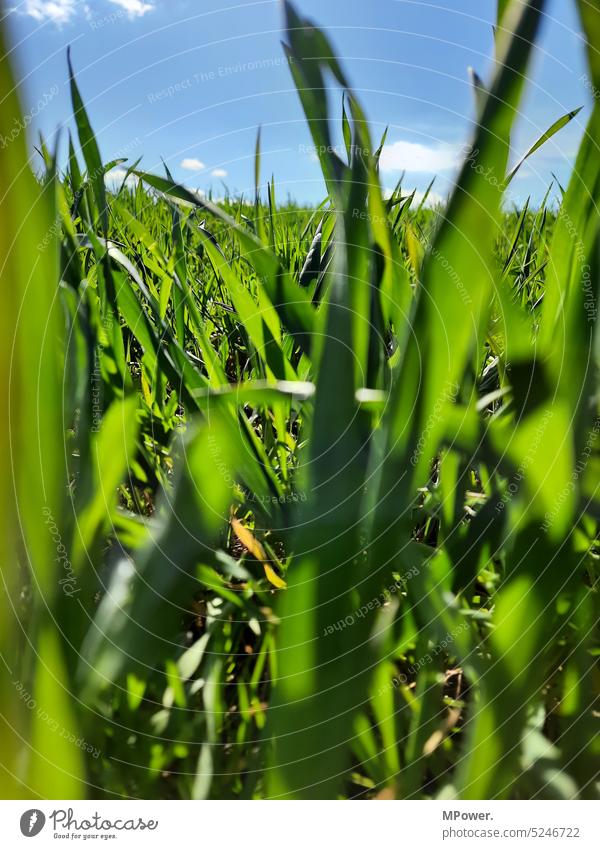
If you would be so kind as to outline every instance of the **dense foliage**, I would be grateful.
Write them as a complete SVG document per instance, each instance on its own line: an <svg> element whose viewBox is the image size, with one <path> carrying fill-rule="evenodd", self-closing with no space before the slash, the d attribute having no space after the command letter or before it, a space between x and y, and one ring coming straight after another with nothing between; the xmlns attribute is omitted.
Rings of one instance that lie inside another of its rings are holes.
<svg viewBox="0 0 600 849"><path fill-rule="evenodd" d="M256 198L213 201L131 163L120 185L107 191L106 174L119 163L103 161L71 67L71 87L78 142L71 140L64 170L42 140L43 177L33 177L22 133L3 150L0 170L2 310L2 559L0 706L4 796L189 798L326 797L597 798L599 419L597 306L599 272L600 104L596 101L568 189L553 185L541 206L508 211L504 199L511 133L544 3L501 3L495 74L488 88L474 78L478 115L475 137L448 205L432 208L401 188L385 197L377 171L380 150L325 36L285 4L291 68L322 168L328 196L315 211L277 203L274 180L260 192L260 136L256 152ZM600 13L594 4L581 3L593 82L600 91ZM0 44L4 138L21 115L5 49ZM328 84L343 91L342 153L323 92ZM570 113L550 127L548 138L576 114Z"/></svg>

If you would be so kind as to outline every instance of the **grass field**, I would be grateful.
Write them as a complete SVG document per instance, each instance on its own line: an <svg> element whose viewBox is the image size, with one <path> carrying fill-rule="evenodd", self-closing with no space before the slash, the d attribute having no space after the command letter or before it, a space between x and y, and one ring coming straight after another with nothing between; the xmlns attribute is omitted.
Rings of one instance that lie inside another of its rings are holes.
<svg viewBox="0 0 600 849"><path fill-rule="evenodd" d="M133 162L104 160L69 59L76 137L64 141L60 156L40 139L34 159L21 132L0 152L2 423L0 686L3 798L598 798L598 585L600 494L598 358L600 103L596 100L568 187L553 184L544 203L513 210L506 202L511 131L520 107L544 2L500 2L494 78L473 80L478 125L454 192L444 206L420 202L400 185L390 197L382 191L378 170L380 148L326 36L284 3L290 67L321 164L327 195L317 209L278 203L276 180L264 181L258 137L255 161L256 197L211 200ZM0 43L1 133L6 140L22 117L5 44ZM600 92L600 10L581 0L591 79ZM117 165L129 175L116 186L104 178ZM574 112L554 121L541 144L572 119ZM340 124L345 150L335 147Z"/></svg>

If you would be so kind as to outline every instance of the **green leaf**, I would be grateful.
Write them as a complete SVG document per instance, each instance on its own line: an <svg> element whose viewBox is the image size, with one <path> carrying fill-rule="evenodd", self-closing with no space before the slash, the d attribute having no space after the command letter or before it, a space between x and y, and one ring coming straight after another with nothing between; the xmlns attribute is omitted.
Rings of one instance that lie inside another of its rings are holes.
<svg viewBox="0 0 600 849"><path fill-rule="evenodd" d="M108 213L104 177L106 169L103 165L96 139L77 85L72 65L70 48L68 48L67 56L72 104L81 149L87 168L87 180L91 183L96 203L96 209L102 233L106 234L108 229Z"/></svg>
<svg viewBox="0 0 600 849"><path fill-rule="evenodd" d="M577 116L583 107L580 107L567 113L553 123L537 140L527 151L509 173L506 179L506 185L508 186L525 161L544 144L572 120Z"/></svg>

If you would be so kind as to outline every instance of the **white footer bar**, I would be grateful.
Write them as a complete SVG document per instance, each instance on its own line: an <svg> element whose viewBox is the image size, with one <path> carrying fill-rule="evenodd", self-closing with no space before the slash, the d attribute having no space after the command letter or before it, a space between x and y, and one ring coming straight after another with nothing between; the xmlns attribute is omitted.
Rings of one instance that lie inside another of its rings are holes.
<svg viewBox="0 0 600 849"><path fill-rule="evenodd" d="M579 849L597 849L600 803L591 801L556 802L552 801L476 802L400 801L374 805L366 802L287 802L216 801L202 802L155 801L62 801L44 802L39 801L0 801L1 846L59 846L68 844L160 847L197 846L251 849L267 849L274 846L284 849L319 849L344 847L399 846L413 845L430 849L438 847L549 847Z"/></svg>

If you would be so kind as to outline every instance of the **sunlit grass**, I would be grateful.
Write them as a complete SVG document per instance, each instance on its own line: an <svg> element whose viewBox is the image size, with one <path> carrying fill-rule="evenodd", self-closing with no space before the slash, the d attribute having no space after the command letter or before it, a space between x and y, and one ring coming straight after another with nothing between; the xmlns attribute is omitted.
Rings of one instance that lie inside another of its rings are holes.
<svg viewBox="0 0 600 849"><path fill-rule="evenodd" d="M256 201L211 201L133 161L121 186L107 192L106 176L116 163L103 161L69 60L76 128L63 171L43 143L44 180L33 178L23 136L4 150L0 175L3 300L4 426L2 430L4 551L1 611L4 794L49 797L281 797L514 798L597 796L597 657L598 469L597 297L600 167L597 102L565 197L554 186L540 206L508 211L509 150L543 2L508 3L497 32L497 68L487 87L476 77L478 122L471 148L447 205L430 208L399 186L385 197L377 172L380 149L325 35L284 4L290 65L322 169L328 195L316 211L277 203L275 180L260 188L260 137L256 149ZM343 154L322 91L328 84L341 89ZM583 22L591 44L597 44L600 13L587 6ZM0 121L9 128L20 107L12 94ZM6 53L0 44L2 84L14 91ZM552 124L540 144L577 115L576 110ZM600 88L600 69L592 57L590 73Z"/></svg>

